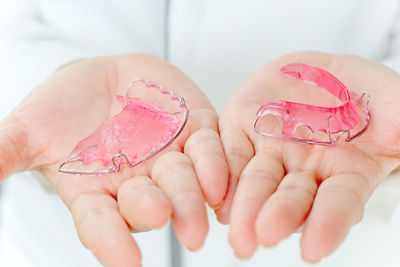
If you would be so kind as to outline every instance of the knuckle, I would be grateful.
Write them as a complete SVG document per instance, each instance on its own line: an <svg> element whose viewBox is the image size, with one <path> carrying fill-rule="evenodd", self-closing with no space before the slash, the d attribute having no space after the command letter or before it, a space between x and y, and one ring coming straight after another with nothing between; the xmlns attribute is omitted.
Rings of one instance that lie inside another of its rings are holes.
<svg viewBox="0 0 400 267"><path fill-rule="evenodd" d="M239 179L239 184L241 179L242 181L246 180L249 183L259 184L257 181L261 182L264 188L266 187L271 188L277 188L280 181L280 176L278 176L270 172L267 172L263 170L257 171L259 170L254 170L250 171L247 171L243 172Z"/></svg>
<svg viewBox="0 0 400 267"><path fill-rule="evenodd" d="M300 185L287 185L283 187L282 186L282 191L284 191L286 197L301 203L305 201L302 200L307 200L307 203L313 201L315 194L315 190L310 187L304 187Z"/></svg>
<svg viewBox="0 0 400 267"><path fill-rule="evenodd" d="M227 156L227 158L236 158L248 160L249 159L254 156L253 150L245 149L244 147L238 146L228 146L224 148Z"/></svg>
<svg viewBox="0 0 400 267"><path fill-rule="evenodd" d="M184 149L184 153L189 155L191 157L196 157L201 156L205 153L210 154L222 154L223 152L222 145L219 138L218 134L213 130L209 128L201 129L193 134L188 140L185 145Z"/></svg>
<svg viewBox="0 0 400 267"><path fill-rule="evenodd" d="M166 153L165 153L159 157L156 163L157 166L165 167L170 165L181 164L190 164L190 162L189 158L182 153L177 151L171 151Z"/></svg>
<svg viewBox="0 0 400 267"><path fill-rule="evenodd" d="M204 202L204 200L201 194L198 190L187 190L183 191L180 191L173 194L171 198L171 202L176 205L177 204L181 202Z"/></svg>
<svg viewBox="0 0 400 267"><path fill-rule="evenodd" d="M152 171L152 177L154 181L158 183L162 179L167 178L178 173L187 172L193 170L193 166L191 160L181 152L172 151L162 155L157 161Z"/></svg>
<svg viewBox="0 0 400 267"><path fill-rule="evenodd" d="M125 198L131 196L133 192L137 190L146 186L153 186L154 184L152 180L148 177L144 176L139 176L128 180L123 183L120 187L117 194L117 198L119 203L124 201Z"/></svg>
<svg viewBox="0 0 400 267"><path fill-rule="evenodd" d="M342 195L342 197L349 199L353 204L357 204L357 206L362 206L365 202L365 200L360 191L352 187L340 185L332 184L326 184L325 186L323 182L320 187L320 190L324 192L325 193L329 193L333 195Z"/></svg>
<svg viewBox="0 0 400 267"><path fill-rule="evenodd" d="M92 198L95 196L83 195L76 198L71 205L70 211L73 216L76 228L80 236L83 237L87 236L88 231L93 228L97 220L99 220L99 217L102 217L106 214L114 213L118 209L117 204L112 197L105 198L99 196L97 200ZM89 198L91 199L89 202Z"/></svg>
<svg viewBox="0 0 400 267"><path fill-rule="evenodd" d="M346 200L347 209L343 209L338 206L337 208L329 207L333 210L334 208L335 213L339 215L347 220L351 220L354 224L362 218L366 201L365 197L364 197L360 191L355 188L346 186L329 184L331 185L325 185L322 183L319 189L320 193L326 194L327 193L335 196L335 195L339 196L342 200Z"/></svg>
<svg viewBox="0 0 400 267"><path fill-rule="evenodd" d="M164 168L162 174L160 175L158 180L165 178L171 177L172 175L176 175L180 173L192 172L192 165L190 164L172 164L174 165L167 166Z"/></svg>

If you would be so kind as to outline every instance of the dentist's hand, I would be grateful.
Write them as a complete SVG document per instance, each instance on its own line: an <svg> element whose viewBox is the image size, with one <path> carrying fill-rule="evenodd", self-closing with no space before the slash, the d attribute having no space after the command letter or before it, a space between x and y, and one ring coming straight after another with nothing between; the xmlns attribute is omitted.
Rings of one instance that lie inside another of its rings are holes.
<svg viewBox="0 0 400 267"><path fill-rule="evenodd" d="M106 266L139 266L141 259L140 252L129 230L142 231L163 227L171 217L179 240L189 249L195 250L201 247L208 231L208 225L205 200L212 206L218 206L223 200L227 185L227 166L218 133L217 115L207 99L194 83L177 69L163 60L147 55L125 55L116 57L93 58L70 64L55 73L35 89L26 98L7 118L0 123L0 182L15 172L35 169L41 171L54 186L71 212L80 238L83 244L90 249L101 263ZM60 164L69 154L78 141L92 133L99 125L110 118L116 94L124 94L128 84L135 77L141 77L170 88L179 95L184 96L190 111L189 121L181 135L165 150L157 156L133 168L123 167L124 171L117 174L100 176L76 176L59 173L58 168Z"/></svg>
<svg viewBox="0 0 400 267"><path fill-rule="evenodd" d="M301 245L304 259L313 263L333 252L345 238L352 226L361 220L365 204L379 183L400 164L400 75L377 63L350 56L332 55L310 52L304 52L284 56L266 65L249 78L241 87L226 106L220 117L220 132L227 158L230 172L228 195L224 204L217 212L220 221L230 224L229 241L239 258L250 258L258 246L273 246L294 232L304 223ZM279 70L283 65L297 62L304 63L322 68L332 73L350 89L358 93L368 91L371 97L370 106L372 117L370 125L364 135L350 143L341 143L334 147L313 146L262 136L254 132L252 127L258 108L267 101L283 99L317 105L332 104L334 97L321 97L325 91L281 76Z"/></svg>

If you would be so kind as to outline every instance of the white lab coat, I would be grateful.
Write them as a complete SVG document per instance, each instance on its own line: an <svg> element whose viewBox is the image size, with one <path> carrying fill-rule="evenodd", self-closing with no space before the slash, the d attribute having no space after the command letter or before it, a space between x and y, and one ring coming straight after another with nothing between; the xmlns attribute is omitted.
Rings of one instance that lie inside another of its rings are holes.
<svg viewBox="0 0 400 267"><path fill-rule="evenodd" d="M31 89L61 65L78 58L134 52L146 52L162 57L166 57L191 77L204 91L219 111L242 81L259 67L275 57L299 50L316 50L333 53L351 54L379 61L400 72L400 30L398 26L400 6L399 0L324 0L255 0L251 1L237 0L113 0L2 0L0 8L0 118L4 117ZM99 266L95 259L79 242L69 213L50 185L38 174L29 172L12 176L1 186L0 211L0 267L46 267ZM334 253L316 266L400 266L400 241L400 177L392 176L384 181L369 201L364 220L352 230L344 244ZM204 248L198 253L182 252L182 266L194 267L207 266L229 267L238 266L309 266L300 259L299 235L294 235L272 249L259 249L251 261L243 262L236 259L227 242L227 227L218 224L210 214L211 229ZM158 267L169 266L170 258L168 228L154 232L135 235L142 249L145 267Z"/></svg>

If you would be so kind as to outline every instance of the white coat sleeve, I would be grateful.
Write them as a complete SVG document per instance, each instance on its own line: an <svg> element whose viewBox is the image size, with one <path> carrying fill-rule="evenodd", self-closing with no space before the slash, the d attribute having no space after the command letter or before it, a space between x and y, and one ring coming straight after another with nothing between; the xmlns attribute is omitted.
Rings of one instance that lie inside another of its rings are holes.
<svg viewBox="0 0 400 267"><path fill-rule="evenodd" d="M63 38L58 32L41 20L37 2L33 0L2 0L0 7L0 119L4 118L31 90L60 66L74 60L96 55L93 52L77 47Z"/></svg>

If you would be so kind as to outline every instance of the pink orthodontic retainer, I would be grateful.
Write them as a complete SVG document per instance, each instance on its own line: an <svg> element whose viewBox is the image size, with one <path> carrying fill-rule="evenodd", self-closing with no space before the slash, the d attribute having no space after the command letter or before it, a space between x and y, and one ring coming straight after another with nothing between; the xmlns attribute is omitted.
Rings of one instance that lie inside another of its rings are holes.
<svg viewBox="0 0 400 267"><path fill-rule="evenodd" d="M152 157L164 149L175 140L182 131L188 120L189 111L182 96L178 96L170 90L146 80L139 78L135 78L129 85L125 96L118 95L117 98L123 106L123 110L104 123L90 135L79 142L73 150L68 159L60 165L59 171L63 173L79 175L99 175L118 172L122 164L127 164L130 168ZM136 83L142 83L148 88L153 88L159 90L160 94L169 95L171 100L176 101L181 111L173 114L164 111L159 107L152 103L140 100L142 99L127 97L131 89ZM96 168L92 170L85 170L73 168L68 168L68 166L79 163L83 167L97 161L101 161L104 168ZM184 119L180 120L174 115L182 114Z"/></svg>
<svg viewBox="0 0 400 267"><path fill-rule="evenodd" d="M336 144L342 135L347 134L345 142L350 142L364 133L370 124L369 95L366 91L359 97L354 93L348 90L340 81L327 71L319 68L300 63L292 63L281 67L280 74L315 85L328 91L342 101L344 104L336 107L322 107L280 100L268 102L262 105L258 110L256 119L253 125L254 130L261 135L289 140L309 144L330 146ZM257 124L260 118L268 114L281 117L283 123L282 130L282 135L264 132L257 128ZM310 129L313 133L317 131L322 131L328 135L329 140L325 141L310 139L305 139L294 137L297 126L304 126ZM356 127L361 119L358 110L361 106L365 119L365 124L359 131L353 134L350 131ZM368 99L362 108L364 96ZM336 138L333 138L332 134L337 134Z"/></svg>

